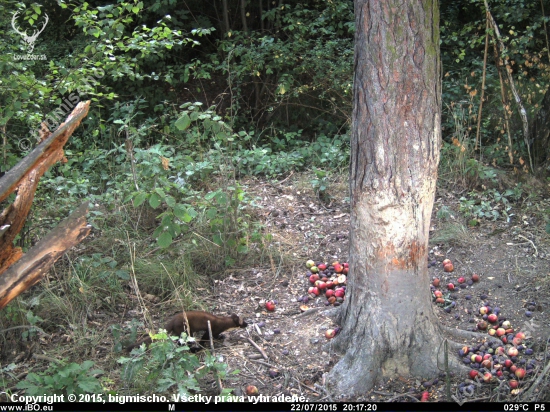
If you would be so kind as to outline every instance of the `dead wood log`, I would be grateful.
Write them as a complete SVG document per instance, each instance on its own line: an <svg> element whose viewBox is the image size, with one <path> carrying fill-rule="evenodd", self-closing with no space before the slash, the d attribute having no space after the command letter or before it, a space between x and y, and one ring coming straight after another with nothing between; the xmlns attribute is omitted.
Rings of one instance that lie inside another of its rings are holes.
<svg viewBox="0 0 550 412"><path fill-rule="evenodd" d="M0 278L0 309L4 308L12 299L35 284L44 277L55 261L65 253L70 248L78 244L89 234L91 227L86 222L86 215L89 205L86 201L74 211L69 217L64 220L55 228L44 237L4 273Z"/></svg>
<svg viewBox="0 0 550 412"><path fill-rule="evenodd" d="M57 227L32 248L23 256L21 248L12 246L14 240L23 227L30 211L38 183L43 174L54 164L64 158L63 146L88 112L90 101L79 103L67 118L54 133L50 133L43 122L41 133L43 140L38 146L0 179L0 202L17 189L16 200L0 214L0 275L0 309L6 306L8 302L40 280L59 257L68 249L77 244L88 235L90 228L86 224L85 216L89 205L83 204Z"/></svg>
<svg viewBox="0 0 550 412"><path fill-rule="evenodd" d="M61 124L56 131L40 144L28 155L6 173L0 180L0 202L6 199L18 186L30 170L37 170L41 172L38 177L41 177L44 172L56 162L63 158L63 153L62 148L82 120L87 114L89 109L90 101L79 103L67 118L67 121ZM38 164L41 167L37 168Z"/></svg>

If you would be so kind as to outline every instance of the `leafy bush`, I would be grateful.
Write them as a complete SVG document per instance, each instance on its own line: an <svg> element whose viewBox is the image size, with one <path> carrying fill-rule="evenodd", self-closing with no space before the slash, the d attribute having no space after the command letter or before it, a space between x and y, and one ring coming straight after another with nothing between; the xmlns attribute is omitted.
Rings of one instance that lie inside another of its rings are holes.
<svg viewBox="0 0 550 412"><path fill-rule="evenodd" d="M195 354L191 353L188 344L195 340L182 332L182 337L168 336L165 330L151 336L153 341L147 350L145 344L133 349L130 357L121 357L118 361L123 367L122 379L128 383L140 386L146 384L149 388L153 385L158 393L164 393L168 391L175 392L181 396L189 396L192 391L200 391L199 380L209 374L220 379L225 379L228 375L227 363L221 362L208 352L205 352L203 366ZM237 370L230 373L234 375L240 372ZM224 395L232 390L226 389Z"/></svg>
<svg viewBox="0 0 550 412"><path fill-rule="evenodd" d="M18 382L16 388L25 390L26 395L32 396L48 394L68 395L73 394L77 395L82 394L99 394L103 392L101 384L95 375L103 374L103 371L99 369L92 369L94 365L94 361L85 361L81 364L75 363L52 363L46 371L36 373L32 372L28 374L25 380Z"/></svg>

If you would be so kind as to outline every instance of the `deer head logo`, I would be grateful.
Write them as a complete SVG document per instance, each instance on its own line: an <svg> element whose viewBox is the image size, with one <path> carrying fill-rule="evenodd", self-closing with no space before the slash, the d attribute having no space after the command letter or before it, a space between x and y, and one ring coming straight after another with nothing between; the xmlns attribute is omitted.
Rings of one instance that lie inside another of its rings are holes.
<svg viewBox="0 0 550 412"><path fill-rule="evenodd" d="M35 30L33 34L30 36L27 35L27 31L22 32L17 29L16 24L16 20L19 13L20 12L16 12L13 16L12 21L12 26L16 32L22 36L25 43L27 43L29 47L29 53L32 53L34 49L34 44L38 36L45 28L49 20L48 14L45 14L45 20L40 30Z"/></svg>

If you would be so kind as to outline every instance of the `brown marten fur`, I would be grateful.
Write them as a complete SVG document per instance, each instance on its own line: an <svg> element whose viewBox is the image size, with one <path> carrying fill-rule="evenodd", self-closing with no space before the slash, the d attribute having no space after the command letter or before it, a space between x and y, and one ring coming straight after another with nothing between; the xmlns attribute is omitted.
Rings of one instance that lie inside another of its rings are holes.
<svg viewBox="0 0 550 412"><path fill-rule="evenodd" d="M205 347L209 339L208 321L210 321L213 338L218 339L221 333L234 328L244 328L248 326L246 322L236 314L232 314L226 317L221 317L202 311L189 311L175 315L165 326L166 331L170 335L180 336L182 332L187 331L187 326L184 315L185 313L189 327L189 335L192 336L194 332L205 332L199 343ZM127 351L131 351L134 347L138 347L143 343L150 344L152 338L148 337L126 348Z"/></svg>

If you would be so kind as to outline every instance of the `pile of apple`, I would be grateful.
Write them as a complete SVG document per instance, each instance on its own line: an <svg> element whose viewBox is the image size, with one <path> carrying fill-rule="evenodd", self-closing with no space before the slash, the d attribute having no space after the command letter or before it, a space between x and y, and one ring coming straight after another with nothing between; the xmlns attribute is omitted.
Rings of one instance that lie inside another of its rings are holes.
<svg viewBox="0 0 550 412"><path fill-rule="evenodd" d="M474 273L469 280L462 276L458 277L456 281L449 282L446 286L448 292L444 294L441 290L436 289L440 287L441 282L439 278L435 278L430 286L434 302L444 308L445 312L450 313L452 309L456 306L456 302L453 301L451 297L451 292L458 288L465 288L472 285L480 280L479 275ZM443 270L448 273L455 271L454 270L454 265L450 259L446 259L442 261Z"/></svg>
<svg viewBox="0 0 550 412"><path fill-rule="evenodd" d="M534 359L529 360L525 357L533 354L533 350L525 347L522 343L526 335L519 331L511 340L512 344L506 344L502 347L499 343L487 342L474 347L465 346L457 352L465 364L470 365L473 369L468 373L469 378L488 383L494 381L507 379L511 390L517 389L521 384L524 377L534 373L538 362Z"/></svg>
<svg viewBox="0 0 550 412"><path fill-rule="evenodd" d="M308 270L306 276L311 284L308 290L309 298L315 298L323 293L327 299L327 305L333 305L337 306L341 304L345 297L347 281L347 276L349 269L349 264L336 261L329 265L323 262L316 262L309 260L305 263ZM300 302L307 301L307 296L298 299Z"/></svg>

